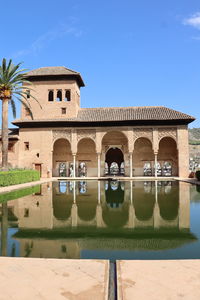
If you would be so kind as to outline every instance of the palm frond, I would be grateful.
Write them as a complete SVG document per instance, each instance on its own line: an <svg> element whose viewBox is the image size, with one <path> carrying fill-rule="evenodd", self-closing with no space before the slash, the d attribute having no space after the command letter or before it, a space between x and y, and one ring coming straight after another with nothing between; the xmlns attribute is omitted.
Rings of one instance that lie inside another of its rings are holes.
<svg viewBox="0 0 200 300"><path fill-rule="evenodd" d="M16 106L14 100L11 98L10 102L12 110L13 116L15 119L16 117Z"/></svg>
<svg viewBox="0 0 200 300"><path fill-rule="evenodd" d="M31 109L26 102L23 101L20 97L16 96L15 96L18 100L18 101L22 103L22 105L26 108L30 115L33 120L33 115Z"/></svg>

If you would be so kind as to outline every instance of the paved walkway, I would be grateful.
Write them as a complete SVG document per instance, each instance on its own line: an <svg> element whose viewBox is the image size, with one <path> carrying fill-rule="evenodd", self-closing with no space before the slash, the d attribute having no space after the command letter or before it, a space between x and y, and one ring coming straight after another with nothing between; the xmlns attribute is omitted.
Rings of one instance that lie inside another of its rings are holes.
<svg viewBox="0 0 200 300"><path fill-rule="evenodd" d="M161 260L148 261L142 260L144 261L117 261L117 273L118 295L118 300L131 300L136 299L143 300L176 300L180 299L189 300L200 300L200 260Z"/></svg>
<svg viewBox="0 0 200 300"><path fill-rule="evenodd" d="M22 258L0 258L0 300L52 300L107 300L108 298L109 262L102 260L76 260L54 259Z"/></svg>

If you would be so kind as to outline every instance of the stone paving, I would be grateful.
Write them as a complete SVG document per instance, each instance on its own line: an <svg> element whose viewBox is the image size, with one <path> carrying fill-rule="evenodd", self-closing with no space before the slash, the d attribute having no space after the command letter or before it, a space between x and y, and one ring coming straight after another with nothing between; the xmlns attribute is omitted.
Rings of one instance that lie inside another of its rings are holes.
<svg viewBox="0 0 200 300"><path fill-rule="evenodd" d="M134 260L130 261L117 261L117 274L118 296L118 300L131 300L136 299L143 300L176 300L180 299L189 300L196 300L200 299L200 260L167 260L141 261Z"/></svg>
<svg viewBox="0 0 200 300"><path fill-rule="evenodd" d="M103 260L76 260L54 259L22 258L0 258L0 300L48 300L107 300L108 298L109 263L110 262Z"/></svg>

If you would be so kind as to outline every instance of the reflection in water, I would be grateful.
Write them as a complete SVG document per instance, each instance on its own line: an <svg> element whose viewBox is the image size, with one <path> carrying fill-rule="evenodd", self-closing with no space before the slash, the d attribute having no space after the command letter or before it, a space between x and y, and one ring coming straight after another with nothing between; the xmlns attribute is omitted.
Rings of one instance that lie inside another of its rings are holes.
<svg viewBox="0 0 200 300"><path fill-rule="evenodd" d="M42 185L41 194L35 193L1 204L1 255L8 255L12 256L19 255L25 257L43 257L76 258L82 257L84 251L116 250L120 251L124 249L134 252L141 250L163 250L177 248L192 241L195 237L190 232L190 185L180 183L180 189L177 182L157 182L147 181L143 182L95 181L61 181ZM20 245L19 254L16 248L16 240ZM8 235L9 230L14 230L11 228L16 228L13 234Z"/></svg>

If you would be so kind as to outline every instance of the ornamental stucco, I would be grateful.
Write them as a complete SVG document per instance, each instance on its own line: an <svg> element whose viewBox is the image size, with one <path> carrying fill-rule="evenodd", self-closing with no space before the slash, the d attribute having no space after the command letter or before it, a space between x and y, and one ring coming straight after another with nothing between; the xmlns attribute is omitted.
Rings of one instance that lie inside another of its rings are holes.
<svg viewBox="0 0 200 300"><path fill-rule="evenodd" d="M52 135L53 133L53 144L56 140L61 139L67 139L70 143L71 141L71 130L53 130Z"/></svg>
<svg viewBox="0 0 200 300"><path fill-rule="evenodd" d="M162 138L166 137L170 137L174 139L176 142L177 140L177 129L175 128L159 128L158 131L158 138L159 142Z"/></svg>
<svg viewBox="0 0 200 300"><path fill-rule="evenodd" d="M152 143L153 139L153 132L152 128L148 128L142 129L137 128L133 130L133 141L135 142L137 139L143 137L141 138L146 138L150 140Z"/></svg>
<svg viewBox="0 0 200 300"><path fill-rule="evenodd" d="M77 141L79 141L84 138L91 138L95 143L96 137L96 131L94 130L77 130Z"/></svg>

